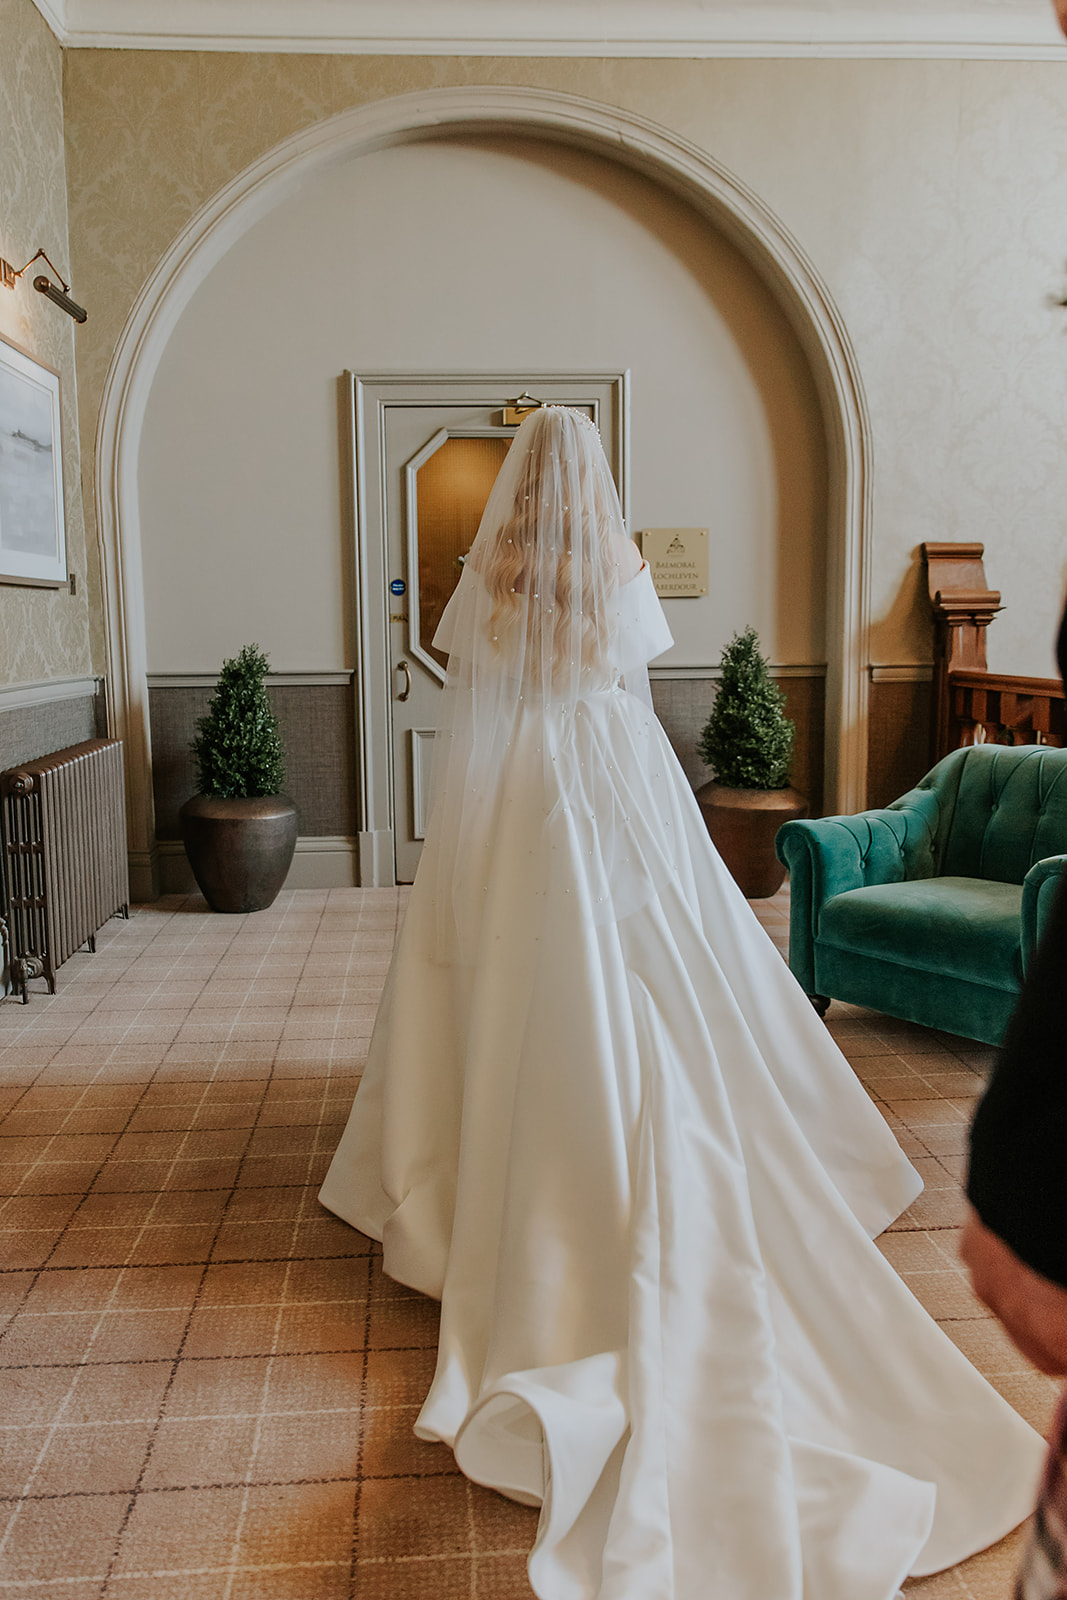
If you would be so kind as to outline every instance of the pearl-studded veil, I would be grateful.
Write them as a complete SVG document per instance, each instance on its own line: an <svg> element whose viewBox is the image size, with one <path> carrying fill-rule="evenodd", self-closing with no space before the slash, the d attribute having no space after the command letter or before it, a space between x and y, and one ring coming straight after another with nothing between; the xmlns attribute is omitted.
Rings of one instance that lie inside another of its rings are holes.
<svg viewBox="0 0 1067 1600"><path fill-rule="evenodd" d="M639 695L652 716L645 665L650 651L626 624L625 590L640 569L640 559L627 534L614 484L596 427L586 415L568 408L545 405L523 420L496 479L457 587L434 639L450 658L435 751L435 804L427 844L437 855L439 919L451 903L464 942L481 924L480 902L491 892L479 869L483 854L498 858L501 830L515 830L514 849L539 850L546 824L574 815L606 837L627 820L610 752L589 743L598 716L610 715L612 693L620 687ZM522 793L530 814L520 820L513 799L502 813L503 775L518 768L523 769ZM600 842L585 854L605 857L602 873L619 851Z"/></svg>

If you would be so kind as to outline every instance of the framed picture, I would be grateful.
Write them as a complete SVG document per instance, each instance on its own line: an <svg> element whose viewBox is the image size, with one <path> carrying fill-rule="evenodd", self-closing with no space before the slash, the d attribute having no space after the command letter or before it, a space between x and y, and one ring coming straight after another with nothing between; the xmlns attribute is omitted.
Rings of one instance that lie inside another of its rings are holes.
<svg viewBox="0 0 1067 1600"><path fill-rule="evenodd" d="M0 583L57 587L67 583L62 477L59 374L0 337Z"/></svg>

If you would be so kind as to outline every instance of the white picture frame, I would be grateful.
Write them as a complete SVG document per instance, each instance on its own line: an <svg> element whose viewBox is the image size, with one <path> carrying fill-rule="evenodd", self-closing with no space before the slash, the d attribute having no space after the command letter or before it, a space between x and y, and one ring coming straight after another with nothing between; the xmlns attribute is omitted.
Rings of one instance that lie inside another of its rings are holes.
<svg viewBox="0 0 1067 1600"><path fill-rule="evenodd" d="M68 582L63 495L59 374L0 335L0 583L44 587L61 587Z"/></svg>

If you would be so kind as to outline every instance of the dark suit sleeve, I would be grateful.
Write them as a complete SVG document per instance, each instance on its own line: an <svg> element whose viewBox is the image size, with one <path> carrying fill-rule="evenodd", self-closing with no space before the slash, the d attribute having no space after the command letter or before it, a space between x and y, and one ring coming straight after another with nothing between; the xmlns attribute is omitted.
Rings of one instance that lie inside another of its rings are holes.
<svg viewBox="0 0 1067 1600"><path fill-rule="evenodd" d="M980 1217L1029 1267L1067 1288L1067 882L1061 881L1043 937L1026 979L986 1093L979 1106L973 1124L967 1194ZM1067 611L1058 638L1060 666L1067 680Z"/></svg>
<svg viewBox="0 0 1067 1600"><path fill-rule="evenodd" d="M1040 1273L1067 1288L1067 881L1061 881L1046 929L1012 1019L989 1087L973 1120L967 1194L983 1222L1008 1244L1017 1256Z"/></svg>

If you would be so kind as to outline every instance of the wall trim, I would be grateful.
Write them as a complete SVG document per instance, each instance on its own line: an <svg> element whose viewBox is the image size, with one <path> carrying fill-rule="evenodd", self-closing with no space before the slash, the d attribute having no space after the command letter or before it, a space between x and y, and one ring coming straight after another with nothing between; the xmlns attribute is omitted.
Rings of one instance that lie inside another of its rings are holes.
<svg viewBox="0 0 1067 1600"><path fill-rule="evenodd" d="M268 686L289 687L351 686L355 677L354 668L336 671L291 671L269 672L265 675ZM148 689L192 688L215 688L219 679L219 673L175 672L150 672L145 675Z"/></svg>
<svg viewBox="0 0 1067 1600"><path fill-rule="evenodd" d="M118 0L34 0L60 41L71 47L421 55L579 57L865 57L991 59L1063 59L1067 51L1046 3L1021 6L1008 0L894 0L839 0L835 3L773 0L661 0L645 5L614 0L446 0L405 0L401 32L394 0L283 0Z"/></svg>
<svg viewBox="0 0 1067 1600"><path fill-rule="evenodd" d="M101 676L80 676L31 681L0 686L0 713L72 699L95 698L104 680Z"/></svg>
<svg viewBox="0 0 1067 1600"><path fill-rule="evenodd" d="M296 854L332 854L353 855L356 851L358 840L353 836L304 836L297 839Z"/></svg>
<svg viewBox="0 0 1067 1600"><path fill-rule="evenodd" d="M343 836L300 836L297 841L294 858L283 887L287 889L323 889L353 887L357 885L358 842L355 838ZM160 889L164 893L189 893L198 892L181 840L160 840L157 847Z"/></svg>
<svg viewBox="0 0 1067 1600"><path fill-rule="evenodd" d="M722 669L718 666L686 666L669 664L661 666L649 666L649 679L653 682L671 681L722 680ZM797 679L825 679L827 675L827 663L807 665L799 664L788 664L784 665L768 663L769 671L772 678Z"/></svg>
<svg viewBox="0 0 1067 1600"><path fill-rule="evenodd" d="M298 837L295 848L295 854L329 854L352 855L356 852L357 842L356 837L346 836L302 836ZM160 856L184 856L185 852L182 840L165 839L157 841L157 849Z"/></svg>
<svg viewBox="0 0 1067 1600"><path fill-rule="evenodd" d="M128 849L128 860L131 903L143 903L155 900L159 894L159 852L157 844L153 841L149 848L143 849ZM127 775L127 789L129 789L129 779Z"/></svg>
<svg viewBox="0 0 1067 1600"><path fill-rule="evenodd" d="M933 666L928 664L872 665L868 668L872 683L899 682L931 682L933 677Z"/></svg>
<svg viewBox="0 0 1067 1600"><path fill-rule="evenodd" d="M138 489L138 463L144 415L151 383L179 317L212 268L255 223L317 175L371 151L468 131L518 133L555 140L631 167L679 195L735 245L774 296L805 352L822 408L828 458L827 629L833 651L827 670L826 801L841 812L862 809L866 782L872 435L858 364L844 322L825 284L797 241L755 193L702 149L656 123L615 107L557 92L517 87L462 86L387 97L313 125L266 153L215 194L176 236L144 284L118 340L103 390L96 445L96 508L103 577L112 732L127 744L127 809L131 855L150 859L154 835L146 644Z"/></svg>

